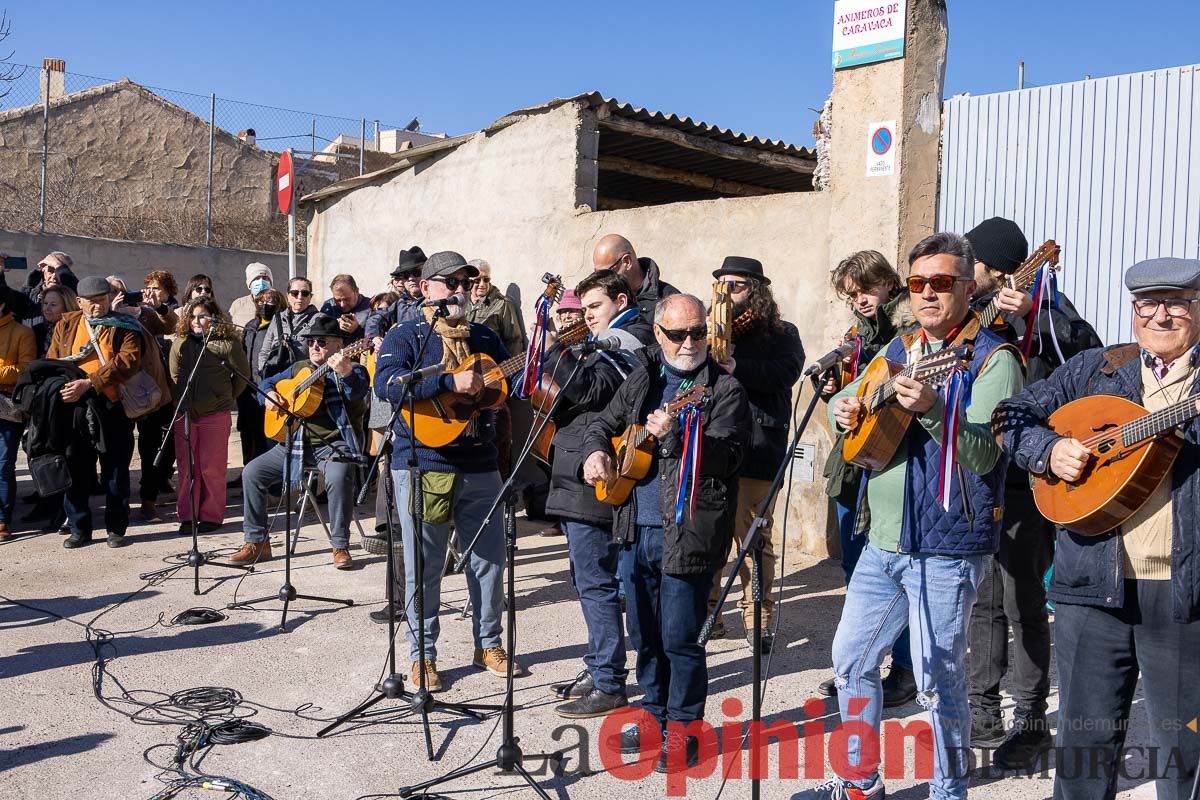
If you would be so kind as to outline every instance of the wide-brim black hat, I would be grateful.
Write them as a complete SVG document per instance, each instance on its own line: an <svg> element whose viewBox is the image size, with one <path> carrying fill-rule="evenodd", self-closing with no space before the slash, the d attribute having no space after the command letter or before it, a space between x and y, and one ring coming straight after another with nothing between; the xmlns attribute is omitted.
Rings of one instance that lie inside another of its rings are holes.
<svg viewBox="0 0 1200 800"><path fill-rule="evenodd" d="M414 246L406 250L402 250L399 255L397 265L391 272L391 276L399 276L411 272L420 270L426 260L426 256L422 249L418 246Z"/></svg>
<svg viewBox="0 0 1200 800"><path fill-rule="evenodd" d="M724 275L735 275L755 278L765 284L770 285L770 279L764 275L762 263L756 259L745 257L727 256L719 269L713 272L713 278L719 278Z"/></svg>
<svg viewBox="0 0 1200 800"><path fill-rule="evenodd" d="M334 318L324 314L316 314L306 328L297 335L301 338L332 337L344 339L346 334L338 325Z"/></svg>

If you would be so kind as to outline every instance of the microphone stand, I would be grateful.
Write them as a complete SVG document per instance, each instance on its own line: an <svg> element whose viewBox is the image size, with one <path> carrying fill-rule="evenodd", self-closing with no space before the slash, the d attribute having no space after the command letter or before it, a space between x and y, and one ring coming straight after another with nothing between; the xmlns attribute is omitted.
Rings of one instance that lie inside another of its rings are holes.
<svg viewBox="0 0 1200 800"><path fill-rule="evenodd" d="M486 762L460 767L444 775L398 790L399 797L410 797L415 793L475 773L494 768L505 774L517 774L544 800L551 800L550 796L542 789L523 765L524 760L550 760L560 764L565 756L559 751L549 754L524 754L514 730L514 683L513 666L516 655L515 559L517 551L516 506L517 495L513 487L514 479L565 394L565 389L573 382L583 362L578 358L572 371L536 430L532 431L508 478L502 486L481 525L454 565L454 571L462 573L471 554L501 502L505 505L504 525L506 549L506 644L509 656L507 666L505 697L502 709L503 739L494 758Z"/></svg>
<svg viewBox="0 0 1200 800"><path fill-rule="evenodd" d="M761 532L766 526L769 515L799 446L800 440L821 397L820 389L821 381L834 367L818 372L805 372L813 377L814 393L774 477L773 481L748 530L742 547L733 564L733 568L723 587L713 611L706 619L697 642L702 648L706 645L724 604L742 565L749 555L751 559L751 585L753 614L752 637L752 713L750 727L751 737L761 730L762 710L762 608L763 601L761 577L763 542ZM751 800L760 800L761 778L757 769L751 766ZM752 765L758 752L753 738L750 744Z"/></svg>
<svg viewBox="0 0 1200 800"><path fill-rule="evenodd" d="M199 576L201 567L207 563L213 566L250 572L254 571L254 565L240 565L214 560L198 549L198 525L196 459L190 436L191 430L190 416L186 410L189 396L194 393L194 385L198 367L208 350L209 343L218 323L214 321L205 335L198 355L193 365L171 419L152 463L156 467L161 464L171 432L181 415L183 419L183 432L188 455L187 460L189 471L189 494L191 549L186 555L186 564L193 569L193 595L200 595ZM143 580L165 577L179 568L175 565L139 576Z"/></svg>
<svg viewBox="0 0 1200 800"><path fill-rule="evenodd" d="M394 407L378 452L367 474L375 473L386 454L389 466L384 481L387 516L386 525L388 560L386 571L388 614L388 677L376 686L373 695L317 732L317 738L326 736L339 727L355 719L366 719L369 709L385 699L406 701L409 705L408 712L421 716L428 761L434 760L429 714L433 711L444 710L481 721L486 717L478 711L499 710L497 706L451 703L438 700L428 691L423 663L419 669L416 691L412 693L405 688L403 675L396 668L396 610L395 537L392 516L395 504L391 467L391 455L396 423L406 400L412 425L406 425L409 448L410 504L415 546L410 554L417 577L414 599L415 613L418 619L417 636L422 662L425 654L424 619L423 498L419 465L416 460L415 417L415 400L411 385L420 379L422 370L418 367L400 378L406 394ZM430 335L421 340L414 362L418 366L422 361L427 343L433 336L431 327ZM365 481L355 504L363 502L369 485ZM444 314L444 310L435 310L434 320ZM411 627L411 618L405 615Z"/></svg>
<svg viewBox="0 0 1200 800"><path fill-rule="evenodd" d="M339 599L298 593L291 581L292 537L292 460L289 443L294 435L306 435L307 425L304 420L289 409L280 408L281 413L285 416L287 433L284 444L279 445L290 451L285 454L283 482L284 486L285 520L284 537L285 570L283 583L275 595L264 596L227 605L227 609L243 609L262 602L278 599L283 603L280 624L280 631L287 634L286 621L290 603L298 599L339 604L348 607L354 604L353 599ZM249 384L259 396L265 400L269 397L260 387L227 362L222 361L236 374ZM322 439L328 444L333 445L333 441Z"/></svg>

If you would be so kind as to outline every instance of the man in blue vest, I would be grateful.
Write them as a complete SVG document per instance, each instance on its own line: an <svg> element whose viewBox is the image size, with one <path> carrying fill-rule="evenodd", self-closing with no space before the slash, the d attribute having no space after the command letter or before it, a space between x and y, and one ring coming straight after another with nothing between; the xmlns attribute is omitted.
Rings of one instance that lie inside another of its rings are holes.
<svg viewBox="0 0 1200 800"><path fill-rule="evenodd" d="M895 338L879 356L901 364L921 359L946 347L966 346L968 360L944 390L902 375L894 380L897 404L914 416L888 466L869 474L858 514L869 514L868 539L852 576L833 646L834 673L843 724L854 722L878 732L883 709L880 664L905 626L909 627L918 701L928 712L934 740L934 774L930 783L931 799L967 797L970 719L966 674L967 626L981 575L998 546L1006 461L989 428L994 406L1023 387L1020 357L997 335L981 327L970 309L975 258L965 237L939 232L919 242L909 254L910 274L906 282L919 329ZM803 800L882 800L886 793L878 769L878 747L863 746L862 736L849 737L846 770L831 781L796 796ZM835 396L830 405L832 423L838 431L853 431L862 421L865 407L857 395L861 377ZM944 433L957 429L956 438Z"/></svg>

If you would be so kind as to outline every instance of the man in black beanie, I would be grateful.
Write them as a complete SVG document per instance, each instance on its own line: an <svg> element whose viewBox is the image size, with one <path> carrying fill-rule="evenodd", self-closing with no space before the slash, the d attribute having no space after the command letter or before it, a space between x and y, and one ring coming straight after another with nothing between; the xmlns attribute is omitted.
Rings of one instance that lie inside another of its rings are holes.
<svg viewBox="0 0 1200 800"><path fill-rule="evenodd" d="M991 762L1002 769L1029 769L1053 744L1045 716L1049 684L1051 638L1043 579L1053 559L1054 527L1035 508L1026 473L1010 464L1005 490L1005 514L998 553L982 577L969 628L969 676L973 747L998 747ZM1079 352L1103 345L1091 325L1082 319L1062 292L1057 293L1057 307L1034 309L1030 293L1009 287L1007 280L1028 257L1029 243L1015 222L995 216L984 221L966 234L977 259L975 266L978 289L971 306L981 313L993 300L1000 311L992 329L1018 347L1036 313L1034 337L1025 366L1027 385L1049 376L1065 360ZM1000 683L1007 669L1009 625L1013 633L1013 693L1016 704L1012 729L1006 734L1000 709Z"/></svg>

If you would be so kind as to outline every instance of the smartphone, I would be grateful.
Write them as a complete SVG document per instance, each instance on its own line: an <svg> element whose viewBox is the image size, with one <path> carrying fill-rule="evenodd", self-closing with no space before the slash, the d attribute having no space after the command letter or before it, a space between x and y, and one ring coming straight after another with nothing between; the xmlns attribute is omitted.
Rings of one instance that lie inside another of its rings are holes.
<svg viewBox="0 0 1200 800"><path fill-rule="evenodd" d="M142 304L144 298L144 294L143 290L139 289L138 290L126 291L124 298L124 303L127 305L138 305Z"/></svg>
<svg viewBox="0 0 1200 800"><path fill-rule="evenodd" d="M28 270L28 262L26 257L11 256L7 256L4 258L3 267L7 270Z"/></svg>

